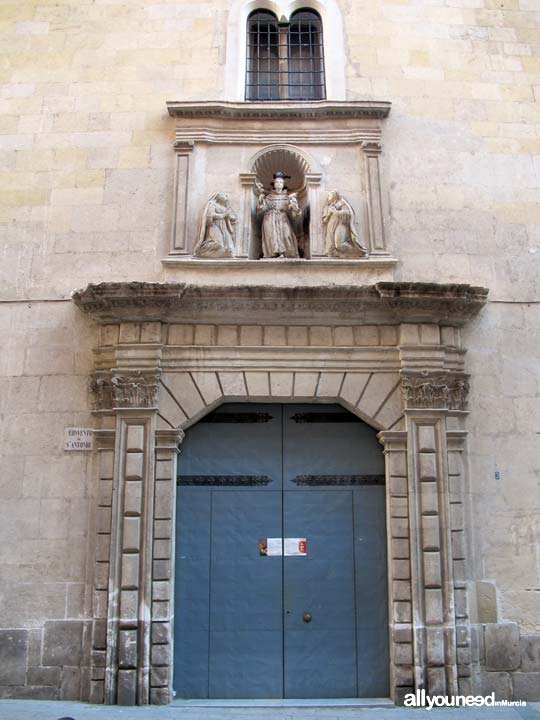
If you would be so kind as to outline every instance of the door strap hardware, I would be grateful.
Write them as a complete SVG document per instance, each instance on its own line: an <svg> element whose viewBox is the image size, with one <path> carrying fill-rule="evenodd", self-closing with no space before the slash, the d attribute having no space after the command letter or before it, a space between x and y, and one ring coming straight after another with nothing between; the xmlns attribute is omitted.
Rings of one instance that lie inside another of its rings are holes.
<svg viewBox="0 0 540 720"><path fill-rule="evenodd" d="M247 486L251 487L268 485L273 481L269 476L263 475L182 475L177 477L177 486L202 486L206 487L223 486Z"/></svg>
<svg viewBox="0 0 540 720"><path fill-rule="evenodd" d="M292 415L290 419L297 424L314 423L356 423L361 422L359 418L348 412L339 413L321 412L305 412Z"/></svg>
<svg viewBox="0 0 540 720"><path fill-rule="evenodd" d="M299 486L354 486L377 485L381 486L385 484L385 476L381 474L367 475L298 475L290 481Z"/></svg>
<svg viewBox="0 0 540 720"><path fill-rule="evenodd" d="M267 423L274 419L274 416L268 413L260 412L247 412L225 413L217 413L213 412L203 417L199 422L204 423Z"/></svg>

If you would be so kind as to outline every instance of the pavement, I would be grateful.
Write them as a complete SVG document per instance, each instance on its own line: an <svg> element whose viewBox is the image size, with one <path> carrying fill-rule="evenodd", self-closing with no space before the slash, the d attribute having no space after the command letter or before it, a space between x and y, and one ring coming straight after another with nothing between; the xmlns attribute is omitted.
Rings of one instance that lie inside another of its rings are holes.
<svg viewBox="0 0 540 720"><path fill-rule="evenodd" d="M420 720L427 715L426 720L540 720L540 703L529 703L524 707L439 708L428 709L396 707L388 703L376 707L360 704L353 706L327 701L325 705L271 703L243 705L219 703L194 704L188 701L165 706L124 707L96 705L74 702L26 700L0 700L0 720Z"/></svg>

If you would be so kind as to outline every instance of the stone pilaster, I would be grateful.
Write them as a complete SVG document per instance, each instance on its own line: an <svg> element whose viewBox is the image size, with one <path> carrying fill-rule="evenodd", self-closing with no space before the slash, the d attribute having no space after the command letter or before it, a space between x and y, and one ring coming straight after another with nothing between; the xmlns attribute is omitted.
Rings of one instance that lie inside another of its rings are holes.
<svg viewBox="0 0 540 720"><path fill-rule="evenodd" d="M418 689L425 688L429 695L455 695L457 691L454 596L451 544L450 509L446 452L446 437L445 410L427 409L407 409L409 497L411 540L411 568L413 595L413 612L415 659L415 684Z"/></svg>
<svg viewBox="0 0 540 720"><path fill-rule="evenodd" d="M188 207L188 199L189 195L188 191L190 178L190 157L194 147L194 142L184 142L180 140L175 143L176 161L173 204L173 216L171 246L171 254L188 254L191 250L187 247Z"/></svg>
<svg viewBox="0 0 540 720"><path fill-rule="evenodd" d="M405 693L414 692L413 661L412 591L411 584L409 509L407 469L407 433L402 431L382 431L378 437L383 445L386 458L386 495L388 548L389 560L389 589L390 653L390 673L391 695L396 703L402 703Z"/></svg>
<svg viewBox="0 0 540 720"><path fill-rule="evenodd" d="M455 603L455 612L457 655L457 666L459 694L473 694L472 679L472 650L467 578L466 529L464 494L464 486L463 453L465 449L466 432L458 430L447 432L448 468L452 561Z"/></svg>
<svg viewBox="0 0 540 720"><path fill-rule="evenodd" d="M241 220L237 225L237 234L238 232L236 253L237 257L248 258L252 249L253 231L253 221L252 219L255 206L254 184L256 179L256 173L244 173L240 175L240 181L242 188L242 195Z"/></svg>
<svg viewBox="0 0 540 720"><path fill-rule="evenodd" d="M370 242L370 255L388 255L385 245L380 175L379 162L379 158L382 148L380 142L370 141L364 141L362 145L365 157L366 167L366 177L368 208L369 234Z"/></svg>
<svg viewBox="0 0 540 720"><path fill-rule="evenodd" d="M124 705L145 704L149 702L151 577L152 525L154 498L154 438L157 413L153 409L134 408L116 410L116 438L112 512L113 522L111 540L109 594L107 628L107 669L105 679L105 702Z"/></svg>
<svg viewBox="0 0 540 720"><path fill-rule="evenodd" d="M96 430L94 434L96 447L98 455L98 501L96 527L97 532L94 576L93 621L90 670L90 702L98 704L104 702L104 693L106 658L106 635L109 582L111 535L111 518L114 466L115 430Z"/></svg>
<svg viewBox="0 0 540 720"><path fill-rule="evenodd" d="M180 430L161 430L156 432L154 507L153 523L154 535L152 565L152 603L150 700L151 704L167 704L172 700L173 627L175 521L176 463L179 446L185 434Z"/></svg>
<svg viewBox="0 0 540 720"><path fill-rule="evenodd" d="M324 242L321 225L321 212L319 192L322 176L320 173L306 173L306 181L308 192L308 198L310 214L309 231L309 257L320 257L325 255L325 251Z"/></svg>

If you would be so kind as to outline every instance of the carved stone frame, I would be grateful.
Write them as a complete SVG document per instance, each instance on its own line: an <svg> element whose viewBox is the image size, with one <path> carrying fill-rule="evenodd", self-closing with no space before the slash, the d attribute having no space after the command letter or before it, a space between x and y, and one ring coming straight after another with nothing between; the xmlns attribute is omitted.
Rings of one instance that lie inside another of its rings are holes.
<svg viewBox="0 0 540 720"><path fill-rule="evenodd" d="M232 300L226 289L220 294L219 311L223 322L214 322L216 303L202 301L197 287L197 319L190 319L189 290L159 286L159 297L144 284L94 286L74 296L76 303L102 323L92 385L98 422L99 496L91 686L89 697L94 702L127 704L168 703L172 697L175 493L177 452L183 437L183 430L224 401L337 402L379 430L386 465L391 697L399 704L406 693L421 689L443 695L471 692L470 633L467 600L462 454L464 450L468 381L457 327L481 307L486 292L466 286L428 286L385 283L377 288L378 301L371 286L350 325L338 323L332 313L336 309L327 297L314 322L254 325L243 319L238 306L240 290ZM263 315L264 297L269 298L268 311L282 317L270 290L257 289L258 311ZM301 318L302 290L293 301L285 297L292 317Z"/></svg>

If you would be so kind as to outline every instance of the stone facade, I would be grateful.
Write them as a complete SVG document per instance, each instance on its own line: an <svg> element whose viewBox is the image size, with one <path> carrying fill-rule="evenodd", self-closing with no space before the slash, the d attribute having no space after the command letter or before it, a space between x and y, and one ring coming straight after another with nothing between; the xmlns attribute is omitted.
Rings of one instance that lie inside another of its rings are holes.
<svg viewBox="0 0 540 720"><path fill-rule="evenodd" d="M4 697L62 698L124 703L169 702L175 457L185 428L225 399L337 401L378 429L386 457L393 697L398 701L413 686L444 693L494 690L502 698L540 698L539 498L536 452L538 424L539 157L540 19L535 0L450 2L317 2L325 27L329 96L323 111L300 107L247 114L238 91L242 23L253 4L238 2L44 2L4 4L0 10L5 36L0 128L2 274L0 311L1 525L0 576L0 694ZM252 184L269 150L303 171L312 214L310 261L250 259ZM238 214L240 257L222 260L191 260L201 209L213 192L226 190ZM317 220L328 192L336 187L351 201L369 257L356 260L324 259ZM64 451L65 427L94 428L93 452ZM230 135L239 121L242 138Z"/></svg>

